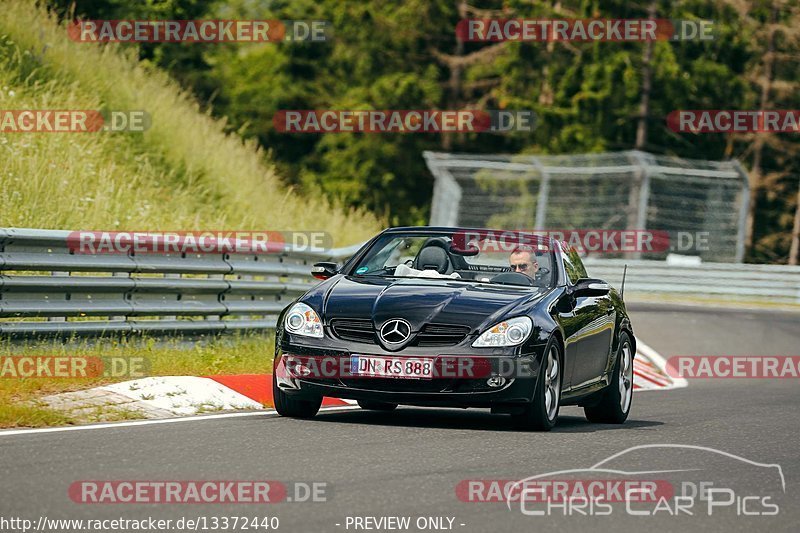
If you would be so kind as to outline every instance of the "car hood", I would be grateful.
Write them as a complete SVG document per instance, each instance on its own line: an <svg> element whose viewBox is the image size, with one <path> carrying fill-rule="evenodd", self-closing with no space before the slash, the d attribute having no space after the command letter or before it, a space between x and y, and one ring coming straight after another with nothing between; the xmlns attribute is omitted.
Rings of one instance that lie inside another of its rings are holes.
<svg viewBox="0 0 800 533"><path fill-rule="evenodd" d="M427 323L465 325L474 330L481 330L510 315L526 313L537 301L541 300L547 291L521 288L469 283L444 279L406 278L372 278L343 276L326 291L323 302L323 312L326 322L334 318L371 318L379 328L387 319L402 318L408 321L415 332Z"/></svg>

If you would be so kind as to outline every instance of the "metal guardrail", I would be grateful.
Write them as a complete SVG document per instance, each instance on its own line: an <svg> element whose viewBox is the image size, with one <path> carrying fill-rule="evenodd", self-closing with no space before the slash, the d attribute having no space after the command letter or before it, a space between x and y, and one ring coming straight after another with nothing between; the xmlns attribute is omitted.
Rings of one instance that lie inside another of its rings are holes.
<svg viewBox="0 0 800 533"><path fill-rule="evenodd" d="M277 314L292 300L310 288L316 282L310 275L310 266L317 261L343 261L357 251L360 245L317 253L288 250L278 253L258 254L151 254L139 255L103 254L72 254L67 243L68 231L0 228L0 335L14 337L46 335L92 335L145 332L160 335L216 333L274 328ZM800 267L709 263L697 265L671 265L662 261L602 259L589 258L586 262L589 274L619 287L624 265L628 265L625 293L649 293L731 298L800 304Z"/></svg>
<svg viewBox="0 0 800 533"><path fill-rule="evenodd" d="M323 253L287 250L279 253L251 254L71 254L67 241L70 231L0 228L0 335L15 337L46 335L99 335L107 333L199 334L274 328L276 316L289 302L309 289L315 281L310 274L311 265L318 261L341 261L353 254L360 246L330 250Z"/></svg>
<svg viewBox="0 0 800 533"><path fill-rule="evenodd" d="M587 270L590 276L606 280L614 286L619 287L622 280L624 265L628 265L624 294L639 293L683 295L691 297L700 297L786 304L800 304L800 267L793 266L720 263L703 263L696 265L670 264L662 261L607 259L591 259L585 261Z"/></svg>

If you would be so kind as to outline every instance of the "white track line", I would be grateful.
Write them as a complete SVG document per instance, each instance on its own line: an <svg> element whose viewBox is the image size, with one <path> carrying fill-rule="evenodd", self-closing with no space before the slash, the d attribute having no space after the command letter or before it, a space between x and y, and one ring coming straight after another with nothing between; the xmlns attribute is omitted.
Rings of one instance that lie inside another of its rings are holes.
<svg viewBox="0 0 800 533"><path fill-rule="evenodd" d="M273 417L278 413L274 410L265 410L261 411L252 411L241 413L226 413L207 415L198 415L186 417L106 423L76 426L45 428L15 429L0 431L0 438L9 436L44 433L52 433L74 431L82 431L119 428L165 424L201 421L219 419L260 416ZM361 409L357 406L347 405L343 406L322 407L319 412L326 412Z"/></svg>

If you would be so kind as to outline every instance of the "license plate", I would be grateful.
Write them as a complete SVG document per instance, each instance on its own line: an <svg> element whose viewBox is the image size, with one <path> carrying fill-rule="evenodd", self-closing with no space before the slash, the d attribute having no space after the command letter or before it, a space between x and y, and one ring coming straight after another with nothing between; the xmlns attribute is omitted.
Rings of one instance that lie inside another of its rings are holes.
<svg viewBox="0 0 800 533"><path fill-rule="evenodd" d="M351 371L353 375L361 377L381 377L415 379L424 379L433 377L434 358L395 357L351 355Z"/></svg>

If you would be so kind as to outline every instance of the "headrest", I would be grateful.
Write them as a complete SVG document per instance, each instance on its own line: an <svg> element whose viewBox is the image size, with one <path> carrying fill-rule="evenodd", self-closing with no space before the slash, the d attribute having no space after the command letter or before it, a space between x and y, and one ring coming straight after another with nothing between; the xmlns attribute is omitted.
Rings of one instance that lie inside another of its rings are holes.
<svg viewBox="0 0 800 533"><path fill-rule="evenodd" d="M417 258L415 267L420 270L424 270L428 269L435 270L441 274L446 274L450 266L450 261L447 252L442 248L438 246L426 246L420 250Z"/></svg>

